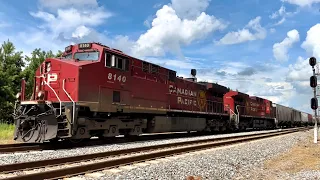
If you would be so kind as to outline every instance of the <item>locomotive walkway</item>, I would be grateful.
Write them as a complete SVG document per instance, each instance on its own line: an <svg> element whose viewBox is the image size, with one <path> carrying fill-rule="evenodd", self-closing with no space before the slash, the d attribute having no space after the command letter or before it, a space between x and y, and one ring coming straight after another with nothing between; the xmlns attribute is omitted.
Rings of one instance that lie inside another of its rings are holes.
<svg viewBox="0 0 320 180"><path fill-rule="evenodd" d="M150 146L114 151L70 157L46 160L21 163L0 166L2 173L0 177L9 177L5 179L55 179L73 176L90 172L93 172L116 167L121 165L125 165L133 163L142 162L159 158L171 156L183 153L196 151L211 148L251 141L259 139L282 135L305 130L309 128L295 128L273 132L267 132L255 134L211 139L183 142ZM64 167L67 163L68 167ZM20 172L28 172L25 174Z"/></svg>

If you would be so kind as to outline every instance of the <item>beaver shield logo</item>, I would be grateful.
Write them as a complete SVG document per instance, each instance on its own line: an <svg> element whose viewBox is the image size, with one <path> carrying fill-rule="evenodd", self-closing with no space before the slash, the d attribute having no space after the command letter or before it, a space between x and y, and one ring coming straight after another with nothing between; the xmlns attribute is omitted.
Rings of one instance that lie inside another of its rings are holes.
<svg viewBox="0 0 320 180"><path fill-rule="evenodd" d="M206 106L206 100L207 102L206 98L206 94L205 91L201 91L198 93L198 97L197 100L200 111L201 111L205 110Z"/></svg>

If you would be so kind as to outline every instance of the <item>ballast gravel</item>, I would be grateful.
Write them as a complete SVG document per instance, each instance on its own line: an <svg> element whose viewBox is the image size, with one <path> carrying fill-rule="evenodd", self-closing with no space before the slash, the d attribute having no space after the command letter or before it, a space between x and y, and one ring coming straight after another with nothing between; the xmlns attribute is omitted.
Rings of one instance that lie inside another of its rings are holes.
<svg viewBox="0 0 320 180"><path fill-rule="evenodd" d="M194 176L199 177L202 179L208 179L212 180L217 179L260 179L251 174L253 170L263 166L264 161L289 150L293 145L306 139L311 130L306 132L298 132L293 134L283 135L278 137L274 137L251 142L213 149L187 155L174 160L163 161L159 161L159 163L150 163L146 166L137 166L130 170L121 170L120 172L108 173L104 171L98 172L98 176L94 177L90 176L90 174L78 176L76 178L91 180L92 179L110 179L114 180L123 179L171 179L187 179L188 176ZM295 175L281 175L280 179L311 179L317 177L319 178L319 172L310 171ZM265 172L257 172L261 174Z"/></svg>
<svg viewBox="0 0 320 180"><path fill-rule="evenodd" d="M213 135L183 138L170 139L162 140L155 140L147 141L133 142L125 143L111 144L95 146L77 148L60 150L49 150L39 151L21 152L6 154L0 154L0 165L17 163L34 161L65 157L96 153L103 152L118 150L122 149L126 149L139 147L157 145L171 143L197 140L215 138L223 137L238 136L248 134L255 134L265 132L275 132L280 130L271 130L267 131L257 131L247 132L228 134Z"/></svg>

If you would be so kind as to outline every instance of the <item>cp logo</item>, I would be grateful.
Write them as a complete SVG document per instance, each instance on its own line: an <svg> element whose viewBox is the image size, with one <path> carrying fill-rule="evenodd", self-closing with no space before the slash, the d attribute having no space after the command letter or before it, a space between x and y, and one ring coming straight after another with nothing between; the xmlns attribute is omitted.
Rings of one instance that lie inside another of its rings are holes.
<svg viewBox="0 0 320 180"><path fill-rule="evenodd" d="M207 102L206 98L206 94L205 91L200 91L198 94L198 98L197 99L199 100L197 100L200 111L203 111L204 110L206 106L206 100Z"/></svg>

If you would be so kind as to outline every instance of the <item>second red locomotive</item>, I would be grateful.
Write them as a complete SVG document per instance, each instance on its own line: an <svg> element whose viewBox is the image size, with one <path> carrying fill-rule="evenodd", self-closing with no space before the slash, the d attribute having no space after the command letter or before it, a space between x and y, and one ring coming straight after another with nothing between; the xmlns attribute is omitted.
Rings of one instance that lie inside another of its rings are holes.
<svg viewBox="0 0 320 180"><path fill-rule="evenodd" d="M271 129L277 126L276 113L271 101L257 97L251 97L246 94L231 90L218 84L196 81L196 69L191 70L191 78L177 77L175 71L127 55L119 50L110 48L99 43L84 43L67 46L62 58L47 58L36 71L33 95L30 100L25 100L24 93L24 83L22 83L22 93L18 96L19 104L15 111L15 130L14 139L23 142L42 142L48 140L71 139L87 139L94 136L103 137L111 137L119 135L138 135L144 133L186 131L214 131L235 130L251 128Z"/></svg>

